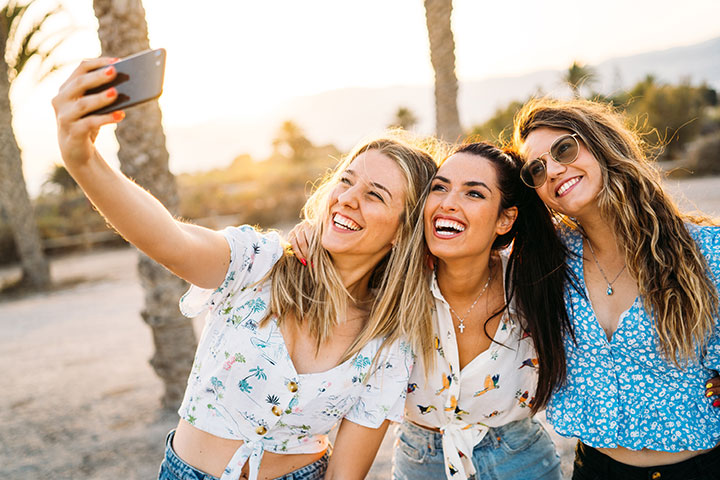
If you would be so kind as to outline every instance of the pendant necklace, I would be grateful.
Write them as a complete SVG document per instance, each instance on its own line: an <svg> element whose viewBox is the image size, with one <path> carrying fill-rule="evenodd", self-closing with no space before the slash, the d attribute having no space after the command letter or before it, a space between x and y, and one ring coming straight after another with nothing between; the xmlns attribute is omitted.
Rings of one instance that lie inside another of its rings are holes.
<svg viewBox="0 0 720 480"><path fill-rule="evenodd" d="M609 296L613 295L614 291L612 286L618 279L625 269L626 265L624 263L623 267L613 280L609 281L605 273L599 263L596 256L591 243L588 238L587 242L594 261L607 285L606 295Z"/></svg>
<svg viewBox="0 0 720 480"><path fill-rule="evenodd" d="M466 319L477 303L482 295L484 294L488 287L491 280L491 271L490 271L486 282L483 288L475 300L466 312L464 316L461 318L448 302L447 303L451 313L455 315L459 322L458 328L461 334L463 333L465 328L464 321Z"/></svg>

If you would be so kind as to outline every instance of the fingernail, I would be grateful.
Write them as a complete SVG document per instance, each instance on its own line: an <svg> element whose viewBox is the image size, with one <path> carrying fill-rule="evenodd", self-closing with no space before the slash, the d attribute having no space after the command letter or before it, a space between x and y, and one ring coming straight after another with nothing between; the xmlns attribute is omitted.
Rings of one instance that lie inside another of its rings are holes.
<svg viewBox="0 0 720 480"><path fill-rule="evenodd" d="M120 110L118 111L113 112L113 119L116 121L120 121L124 119L125 118L125 114L124 111Z"/></svg>
<svg viewBox="0 0 720 480"><path fill-rule="evenodd" d="M307 263L305 259L303 258L301 258L300 261L304 266L307 266Z"/></svg>
<svg viewBox="0 0 720 480"><path fill-rule="evenodd" d="M707 391L709 392L706 392L706 397L708 397L712 396L712 392L711 391Z"/></svg>
<svg viewBox="0 0 720 480"><path fill-rule="evenodd" d="M314 268L314 264L311 260L310 265L311 266L309 267Z"/></svg>
<svg viewBox="0 0 720 480"><path fill-rule="evenodd" d="M108 67L107 67L105 71L105 75L109 76L115 73L115 71L114 67L110 66Z"/></svg>
<svg viewBox="0 0 720 480"><path fill-rule="evenodd" d="M712 388L713 384L712 386L712 383L708 382L706 385L706 389L708 389Z"/></svg>
<svg viewBox="0 0 720 480"><path fill-rule="evenodd" d="M106 93L106 97L110 98L116 96L117 94L117 92L115 88L113 87L109 89L108 89Z"/></svg>
<svg viewBox="0 0 720 480"><path fill-rule="evenodd" d="M716 407L720 406L720 398L714 401L712 405L715 407Z"/></svg>

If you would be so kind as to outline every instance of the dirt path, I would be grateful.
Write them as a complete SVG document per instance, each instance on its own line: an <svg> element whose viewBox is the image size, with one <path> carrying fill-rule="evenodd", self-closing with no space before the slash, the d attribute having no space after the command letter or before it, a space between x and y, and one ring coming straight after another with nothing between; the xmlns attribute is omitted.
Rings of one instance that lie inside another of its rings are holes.
<svg viewBox="0 0 720 480"><path fill-rule="evenodd" d="M53 280L71 283L80 276L92 280L61 291L0 302L0 360L5 378L0 398L0 478L14 480L61 479L155 479L166 433L177 421L176 415L160 413L158 408L161 386L147 362L153 352L149 330L141 320L142 294L135 270L135 254L133 249L119 249L62 258L52 262ZM672 182L671 189L686 196L684 203L691 202L708 213L720 216L720 178ZM389 479L392 434L388 434L369 478ZM571 462L573 441L554 436L567 473ZM0 269L0 284L18 275L18 268Z"/></svg>

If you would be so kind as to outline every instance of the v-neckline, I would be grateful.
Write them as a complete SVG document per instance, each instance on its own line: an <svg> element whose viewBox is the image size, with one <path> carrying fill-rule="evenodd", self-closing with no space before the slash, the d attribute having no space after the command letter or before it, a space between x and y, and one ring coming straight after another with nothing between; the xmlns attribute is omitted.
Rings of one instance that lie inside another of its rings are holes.
<svg viewBox="0 0 720 480"><path fill-rule="evenodd" d="M579 262L580 278L589 306L592 320L590 323L600 332L602 337L608 345L609 344L613 343L617 333L623 326L625 319L638 302L640 298L638 295L633 301L628 308L621 312L618 318L617 325L609 339L604 329L600 323L594 308L585 279L584 266L584 240L582 234L579 234L580 246L580 254L578 260Z"/></svg>

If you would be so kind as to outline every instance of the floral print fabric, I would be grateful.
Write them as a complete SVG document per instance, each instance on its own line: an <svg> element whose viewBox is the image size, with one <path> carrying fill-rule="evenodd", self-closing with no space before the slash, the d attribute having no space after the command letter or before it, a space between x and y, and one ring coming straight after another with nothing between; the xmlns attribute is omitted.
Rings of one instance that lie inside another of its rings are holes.
<svg viewBox="0 0 720 480"><path fill-rule="evenodd" d="M243 465L249 460L251 478L255 478L264 450L280 453L315 453L328 447L327 433L343 418L370 428L377 428L387 419L399 422L402 418L406 387L412 365L412 353L406 342L398 342L382 350L372 372L373 359L383 339L376 339L370 342L353 358L325 372L306 374L297 374L276 321L272 318L262 328L259 324L266 313L270 299L270 279L259 283L284 252L277 233L261 234L248 226L226 228L223 233L231 249L230 264L224 281L218 289L210 290L192 286L180 301L181 311L187 316L196 316L209 311L196 354L184 399L179 411L181 417L199 429L223 438L245 440L230 462L222 479L237 479Z"/></svg>
<svg viewBox="0 0 720 480"><path fill-rule="evenodd" d="M427 380L423 360L419 355L410 380L406 405L406 418L418 425L441 429L447 479L469 478L476 473L472 462L473 448L481 442L490 427L499 427L520 419L528 418L534 397L537 381L537 358L530 338L524 335L512 303L501 319L492 344L488 349L477 356L461 370L459 366L458 348L454 326L449 308L433 275L430 285L435 301L433 316L436 352L434 369L429 372ZM502 258L504 273L507 258L503 253Z"/></svg>
<svg viewBox="0 0 720 480"><path fill-rule="evenodd" d="M716 329L704 352L698 352L698 360L682 370L665 360L658 346L652 316L645 310L641 298L637 298L630 308L622 314L617 329L609 341L597 320L587 296L583 273L583 238L577 230L565 229L560 233L571 253L567 261L579 284L577 288L567 284L565 292L566 307L575 330L575 340L565 338L567 358L567 382L553 394L547 409L547 418L561 435L577 437L589 446L612 448L620 446L635 450L646 449L673 452L713 448L720 440L720 410L711 406L712 400L704 396L706 381L717 375L720 365L720 332ZM720 228L688 225L688 229L708 263L709 274L717 286L720 280Z"/></svg>

